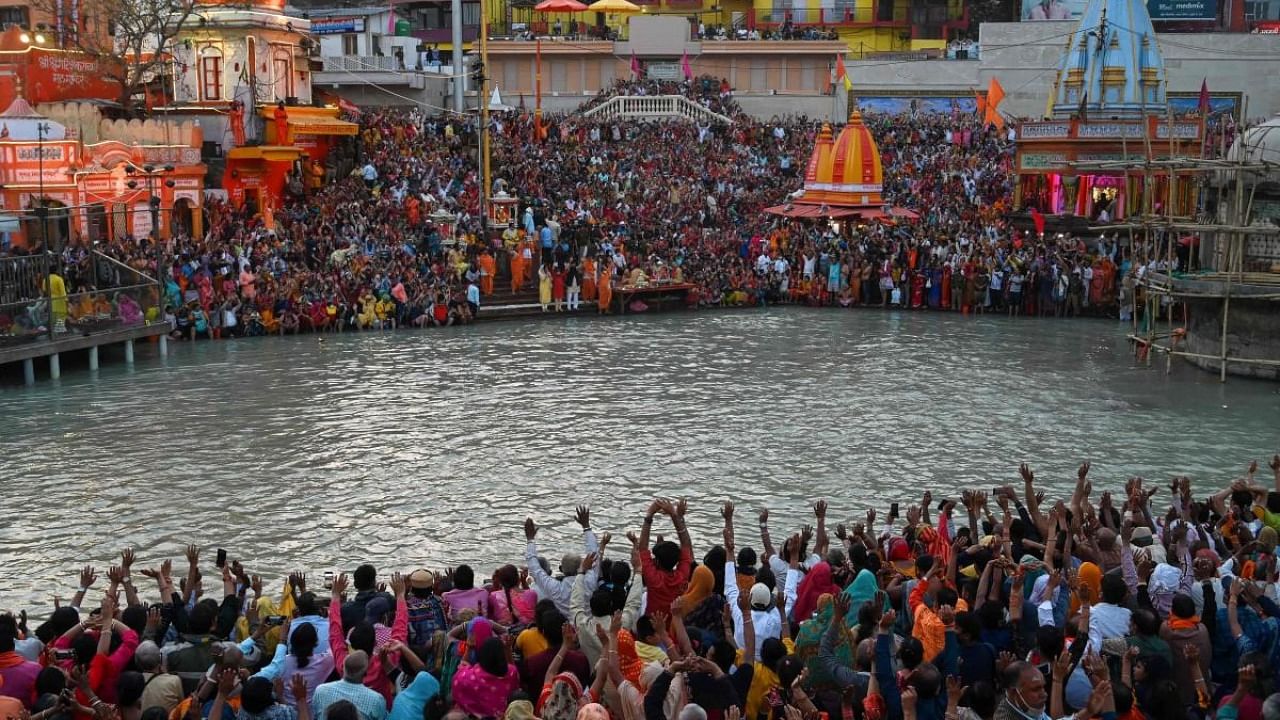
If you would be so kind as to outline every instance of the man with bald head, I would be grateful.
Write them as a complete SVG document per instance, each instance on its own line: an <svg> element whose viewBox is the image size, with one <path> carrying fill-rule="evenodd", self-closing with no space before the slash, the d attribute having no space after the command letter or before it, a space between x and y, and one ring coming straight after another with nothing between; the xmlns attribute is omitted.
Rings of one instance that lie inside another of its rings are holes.
<svg viewBox="0 0 1280 720"><path fill-rule="evenodd" d="M318 685L312 699L312 719L317 720L327 720L327 711L330 706L345 700L357 709L361 720L385 720L388 714L386 700L377 692L364 685L364 679L369 667L369 655L363 651L357 650L348 654L343 664L341 680Z"/></svg>

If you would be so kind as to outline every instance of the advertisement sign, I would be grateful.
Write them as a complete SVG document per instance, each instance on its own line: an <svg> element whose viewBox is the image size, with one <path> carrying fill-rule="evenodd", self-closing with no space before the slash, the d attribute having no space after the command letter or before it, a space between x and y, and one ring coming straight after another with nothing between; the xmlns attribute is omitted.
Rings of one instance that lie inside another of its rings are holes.
<svg viewBox="0 0 1280 720"><path fill-rule="evenodd" d="M1087 4L1086 0L1022 0L1020 18L1024 21L1069 20L1076 20L1081 17Z"/></svg>
<svg viewBox="0 0 1280 720"><path fill-rule="evenodd" d="M329 34L360 33L365 32L365 17L333 17L331 18L317 18L311 20L311 33L320 35Z"/></svg>
<svg viewBox="0 0 1280 720"><path fill-rule="evenodd" d="M106 58L97 58L81 53L67 51L49 50L32 47L30 51L27 73L28 99L34 103L84 99L118 100L121 92L120 84L108 76L120 74L108 72L112 69L106 66L112 61Z"/></svg>
<svg viewBox="0 0 1280 720"><path fill-rule="evenodd" d="M1150 16L1153 21L1172 20L1182 21L1195 20L1201 20L1212 21L1217 19L1217 0L1148 0L1147 5Z"/></svg>

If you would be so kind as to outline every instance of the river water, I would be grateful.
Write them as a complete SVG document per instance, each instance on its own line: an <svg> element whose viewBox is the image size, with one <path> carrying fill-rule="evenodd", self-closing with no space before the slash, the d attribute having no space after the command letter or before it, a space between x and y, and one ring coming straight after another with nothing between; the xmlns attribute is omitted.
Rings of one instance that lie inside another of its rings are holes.
<svg viewBox="0 0 1280 720"><path fill-rule="evenodd" d="M80 564L106 566L124 545L136 547L142 566L180 555L187 542L223 548L272 580L294 568L317 572L372 560L383 570L468 562L485 569L523 556L522 520L531 513L544 528L538 539L555 556L578 539L571 506L590 503L596 527L624 533L655 494L688 496L699 551L715 541L719 502L732 498L746 510L771 507L775 537L810 517L804 503L828 497L834 523L932 488L935 496L1016 481L1018 462L1029 461L1051 490L1068 488L1079 460L1091 459L1095 488L1115 487L1135 473L1164 483L1174 473L1188 473L1198 485L1225 481L1280 449L1280 396L1275 385L1213 376L1175 363L1173 376L1134 364L1120 325L1110 322L958 317L931 313L786 309L489 324L449 330L175 344L167 360L143 354L134 368L109 363L95 376L82 369L30 388L0 388L0 508L0 607L46 602L55 593L72 594ZM746 517L739 524L739 546L759 543Z"/></svg>

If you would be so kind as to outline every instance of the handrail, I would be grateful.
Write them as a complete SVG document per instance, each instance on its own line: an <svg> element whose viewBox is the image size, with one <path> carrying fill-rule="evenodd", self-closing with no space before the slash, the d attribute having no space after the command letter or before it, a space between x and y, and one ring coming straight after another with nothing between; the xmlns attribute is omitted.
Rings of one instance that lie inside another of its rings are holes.
<svg viewBox="0 0 1280 720"><path fill-rule="evenodd" d="M616 96L597 106L590 108L582 113L584 117L593 117L598 119L675 117L697 122L701 121L731 124L730 118L707 108L680 95L658 95L656 96Z"/></svg>

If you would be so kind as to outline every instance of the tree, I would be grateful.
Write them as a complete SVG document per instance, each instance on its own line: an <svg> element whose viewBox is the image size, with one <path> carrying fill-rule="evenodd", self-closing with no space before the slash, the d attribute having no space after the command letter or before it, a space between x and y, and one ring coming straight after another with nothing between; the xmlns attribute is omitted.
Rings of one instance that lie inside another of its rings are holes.
<svg viewBox="0 0 1280 720"><path fill-rule="evenodd" d="M118 102L122 105L126 114L133 114L136 97L153 80L164 80L174 41L189 25L196 13L196 0L96 0L85 8L91 9L78 24L66 16L69 3L64 0L35 0L34 7L53 17L62 16L64 30L61 40L64 48L76 50L97 61L99 73L119 86Z"/></svg>

